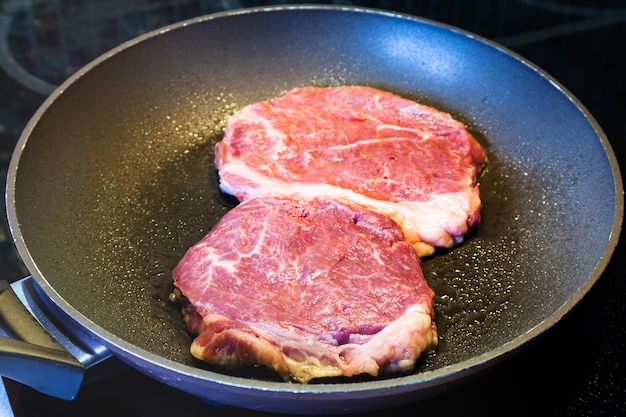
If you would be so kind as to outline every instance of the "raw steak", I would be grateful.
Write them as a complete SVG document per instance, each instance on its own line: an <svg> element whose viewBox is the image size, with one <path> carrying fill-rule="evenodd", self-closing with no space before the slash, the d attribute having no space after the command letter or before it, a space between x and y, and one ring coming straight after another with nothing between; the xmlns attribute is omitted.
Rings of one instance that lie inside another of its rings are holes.
<svg viewBox="0 0 626 417"><path fill-rule="evenodd" d="M225 367L239 367L245 365L262 365L279 373L283 378L303 382L323 377L410 371L421 353L437 345L436 327L433 319L433 293L423 278L419 258L411 245L405 242L398 226L389 218L356 206L352 207L329 199L296 200L267 197L248 199L228 212L209 233L186 253L173 272L174 284L190 304L186 321L188 329L197 336L191 345L191 352L197 358Z"/></svg>
<svg viewBox="0 0 626 417"><path fill-rule="evenodd" d="M221 189L242 201L259 196L287 196L295 198L321 196L357 204L390 217L400 225L406 238L415 248L420 256L432 254L435 247L450 247L461 241L469 228L479 221L481 205L476 179L486 159L483 149L461 124L448 114L378 89L357 86L323 88L309 87L294 89L279 98L246 106L229 120L223 140L216 145L216 166L219 171Z"/></svg>

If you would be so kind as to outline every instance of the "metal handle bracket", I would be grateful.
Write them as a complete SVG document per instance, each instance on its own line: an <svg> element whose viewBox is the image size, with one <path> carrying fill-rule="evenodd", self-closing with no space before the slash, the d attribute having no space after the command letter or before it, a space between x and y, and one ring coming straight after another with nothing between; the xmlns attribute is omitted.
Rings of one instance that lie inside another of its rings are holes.
<svg viewBox="0 0 626 417"><path fill-rule="evenodd" d="M54 310L51 301L41 294L41 290L30 276L10 284L6 281L0 281L0 375L27 385L45 394L67 400L74 399L85 377L85 370L111 357L111 352L76 326L69 328Z"/></svg>

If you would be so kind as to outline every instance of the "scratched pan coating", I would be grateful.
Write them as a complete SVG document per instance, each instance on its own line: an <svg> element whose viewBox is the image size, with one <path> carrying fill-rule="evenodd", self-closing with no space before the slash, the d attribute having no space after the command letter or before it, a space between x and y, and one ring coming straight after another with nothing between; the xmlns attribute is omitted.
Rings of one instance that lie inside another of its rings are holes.
<svg viewBox="0 0 626 417"><path fill-rule="evenodd" d="M622 186L615 157L603 132L583 106L552 78L528 62L493 43L457 29L414 17L355 8L302 6L253 9L211 15L167 27L128 42L80 70L49 97L25 129L10 165L7 200L9 220L20 253L40 287L72 324L86 330L123 361L161 381L212 401L258 409L296 413L330 413L371 410L417 400L437 391L443 384L461 381L504 358L551 327L580 300L600 276L615 247L623 213ZM437 352L422 359L412 374L393 377L325 380L305 385L282 383L268 373L247 370L231 374L196 362L187 352L191 339L184 329L179 311L166 300L171 287L170 272L187 249L201 238L236 201L220 193L213 163L213 145L220 139L228 117L246 104L275 97L296 86L369 85L432 105L459 118L485 147L490 161L480 179L483 204L482 221L459 247L439 252L423 262L424 275L436 293L437 323L441 340Z"/></svg>

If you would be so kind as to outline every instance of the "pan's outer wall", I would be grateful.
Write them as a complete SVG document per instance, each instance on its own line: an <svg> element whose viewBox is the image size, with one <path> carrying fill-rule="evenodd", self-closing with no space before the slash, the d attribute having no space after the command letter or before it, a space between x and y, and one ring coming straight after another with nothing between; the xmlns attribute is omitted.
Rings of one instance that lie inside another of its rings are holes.
<svg viewBox="0 0 626 417"><path fill-rule="evenodd" d="M606 138L585 110L555 83L532 66L493 45L462 32L419 19L364 10L328 7L301 7L219 14L177 25L126 44L71 78L47 100L23 133L9 173L9 218L20 252L33 275L55 303L123 359L155 377L188 392L225 403L292 413L360 411L417 399L416 393L460 377L507 353L548 328L580 299L601 273L616 242L624 205L618 169ZM164 301L171 286L169 274L186 249L202 237L234 202L219 193L212 163L214 146L229 116L245 104L270 98L296 86L362 84L387 89L444 109L464 121L486 147L491 162L480 182L484 206L482 223L463 246L424 261L425 275L435 290L442 345L436 356L427 359L415 375L372 382L296 386L268 381L253 381L194 368L179 314Z"/></svg>

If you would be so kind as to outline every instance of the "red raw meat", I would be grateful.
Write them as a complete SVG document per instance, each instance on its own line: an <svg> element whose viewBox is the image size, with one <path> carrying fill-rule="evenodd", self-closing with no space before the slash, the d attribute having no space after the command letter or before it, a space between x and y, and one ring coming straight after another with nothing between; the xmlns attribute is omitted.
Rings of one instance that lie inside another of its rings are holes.
<svg viewBox="0 0 626 417"><path fill-rule="evenodd" d="M450 247L461 241L467 230L479 221L481 205L476 179L487 159L483 149L462 124L448 114L390 93L369 87L345 86L328 88L310 87L294 89L279 98L246 106L229 121L223 140L216 145L216 160L222 190L235 196L241 201L260 196L281 196L293 198L320 196L360 205L391 218L399 224L406 238L415 248L420 256L432 254L435 247Z"/></svg>
<svg viewBox="0 0 626 417"><path fill-rule="evenodd" d="M319 198L301 200L260 197L246 200L226 214L205 238L189 249L172 273L175 285L189 301L191 313L186 318L188 330L198 335L192 343L191 352L197 358L222 366L262 365L274 370L287 379L303 382L322 377L410 371L421 353L437 345L436 327L433 318L433 292L424 280L419 258L396 224L387 217L356 206L345 205L334 200Z"/></svg>

